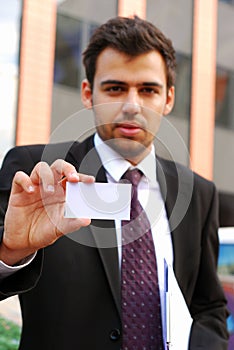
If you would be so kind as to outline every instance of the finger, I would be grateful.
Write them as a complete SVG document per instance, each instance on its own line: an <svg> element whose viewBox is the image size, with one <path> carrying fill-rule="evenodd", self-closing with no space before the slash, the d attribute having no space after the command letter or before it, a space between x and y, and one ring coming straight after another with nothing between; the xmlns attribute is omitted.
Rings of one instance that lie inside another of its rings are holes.
<svg viewBox="0 0 234 350"><path fill-rule="evenodd" d="M61 181L65 178L68 179L69 177L69 181L76 182L80 181L79 180L79 177L75 167L71 164L61 159L57 159L51 166L51 168L54 174L55 181L57 182Z"/></svg>
<svg viewBox="0 0 234 350"><path fill-rule="evenodd" d="M78 174L79 176L79 181L82 182L89 183L93 183L95 181L95 177L94 176L80 173Z"/></svg>
<svg viewBox="0 0 234 350"><path fill-rule="evenodd" d="M36 165L33 169L30 176L31 181L35 184L39 185L41 184L45 192L54 192L54 175L52 170L49 165L45 162L40 162L36 164Z"/></svg>
<svg viewBox="0 0 234 350"><path fill-rule="evenodd" d="M94 177L89 175L83 174L78 173L75 167L71 164L61 159L57 159L51 166L51 170L52 169L55 175L55 180L63 182L65 178L66 180L67 181L72 182L76 182L80 181L84 182L91 183L95 181Z"/></svg>
<svg viewBox="0 0 234 350"><path fill-rule="evenodd" d="M30 178L27 174L22 171L17 171L13 179L12 186L12 193L16 193L23 190L28 193L30 193L34 192L34 186Z"/></svg>
<svg viewBox="0 0 234 350"><path fill-rule="evenodd" d="M84 227L90 225L91 221L91 219L87 218L72 218L74 219L68 218L63 218L62 222L56 228L56 234L57 238L58 238L64 235L75 231L81 229L79 228Z"/></svg>

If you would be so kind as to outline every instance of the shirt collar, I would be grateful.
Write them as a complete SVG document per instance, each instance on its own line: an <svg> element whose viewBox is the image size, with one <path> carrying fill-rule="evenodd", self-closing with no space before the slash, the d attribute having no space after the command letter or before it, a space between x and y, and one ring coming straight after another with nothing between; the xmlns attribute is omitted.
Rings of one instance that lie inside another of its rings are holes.
<svg viewBox="0 0 234 350"><path fill-rule="evenodd" d="M94 141L95 147L98 153L104 167L110 176L118 183L122 176L129 168L134 168L130 162L125 159L114 150L105 142L101 139L97 132L94 137ZM152 144L151 152L135 167L142 171L145 176L151 184L155 184L157 182L156 173L156 165L155 148Z"/></svg>

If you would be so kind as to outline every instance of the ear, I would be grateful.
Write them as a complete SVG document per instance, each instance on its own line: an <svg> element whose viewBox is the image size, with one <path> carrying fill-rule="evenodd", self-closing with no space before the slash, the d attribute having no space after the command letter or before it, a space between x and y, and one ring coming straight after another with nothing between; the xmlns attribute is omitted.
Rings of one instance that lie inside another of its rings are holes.
<svg viewBox="0 0 234 350"><path fill-rule="evenodd" d="M92 108L92 92L90 84L88 80L86 79L84 79L81 84L81 99L83 104L85 108L90 109Z"/></svg>
<svg viewBox="0 0 234 350"><path fill-rule="evenodd" d="M166 104L164 108L163 115L168 115L171 111L173 108L175 100L175 87L173 86L171 87L170 87L168 91L167 96Z"/></svg>

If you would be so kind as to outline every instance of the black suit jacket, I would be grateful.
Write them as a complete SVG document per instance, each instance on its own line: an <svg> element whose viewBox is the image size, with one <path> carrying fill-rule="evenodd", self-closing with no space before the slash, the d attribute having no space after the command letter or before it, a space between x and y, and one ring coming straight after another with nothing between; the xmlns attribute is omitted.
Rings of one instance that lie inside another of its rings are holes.
<svg viewBox="0 0 234 350"><path fill-rule="evenodd" d="M20 350L65 350L70 349L93 350L103 350L120 349L121 342L120 281L117 249L115 247L116 239L113 221L93 220L90 226L61 238L54 244L38 252L33 262L25 268L0 282L0 298L4 299L10 295L19 294L23 320L22 336ZM223 350L227 348L226 312L226 301L216 274L216 268L218 251L217 222L218 212L216 191L214 185L182 166L166 160L157 159L157 175L165 202L172 235L175 274L191 314L194 320L190 340L190 350ZM13 176L18 169L30 173L37 161L44 160L51 163L58 158L62 158L75 165L78 171L95 175L98 182L106 182L105 172L93 144L93 136L79 144L75 142L50 145L39 145L16 147L9 152L4 161L0 174L0 220L1 230L3 234L3 223Z"/></svg>

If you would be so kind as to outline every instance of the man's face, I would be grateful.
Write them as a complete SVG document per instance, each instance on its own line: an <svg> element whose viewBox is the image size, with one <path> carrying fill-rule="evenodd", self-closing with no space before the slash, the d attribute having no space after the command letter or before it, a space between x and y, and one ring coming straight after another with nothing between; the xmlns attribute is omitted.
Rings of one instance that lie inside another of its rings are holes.
<svg viewBox="0 0 234 350"><path fill-rule="evenodd" d="M160 122L161 116L169 113L173 107L174 101L174 86L167 91L165 64L162 57L156 50L136 57L132 57L111 48L106 48L99 56L97 60L96 69L92 92L88 81L84 80L82 84L82 99L86 108L92 108L94 112L96 128L100 137L125 158L135 164L142 160L146 154L150 151L151 145L158 130Z"/></svg>

